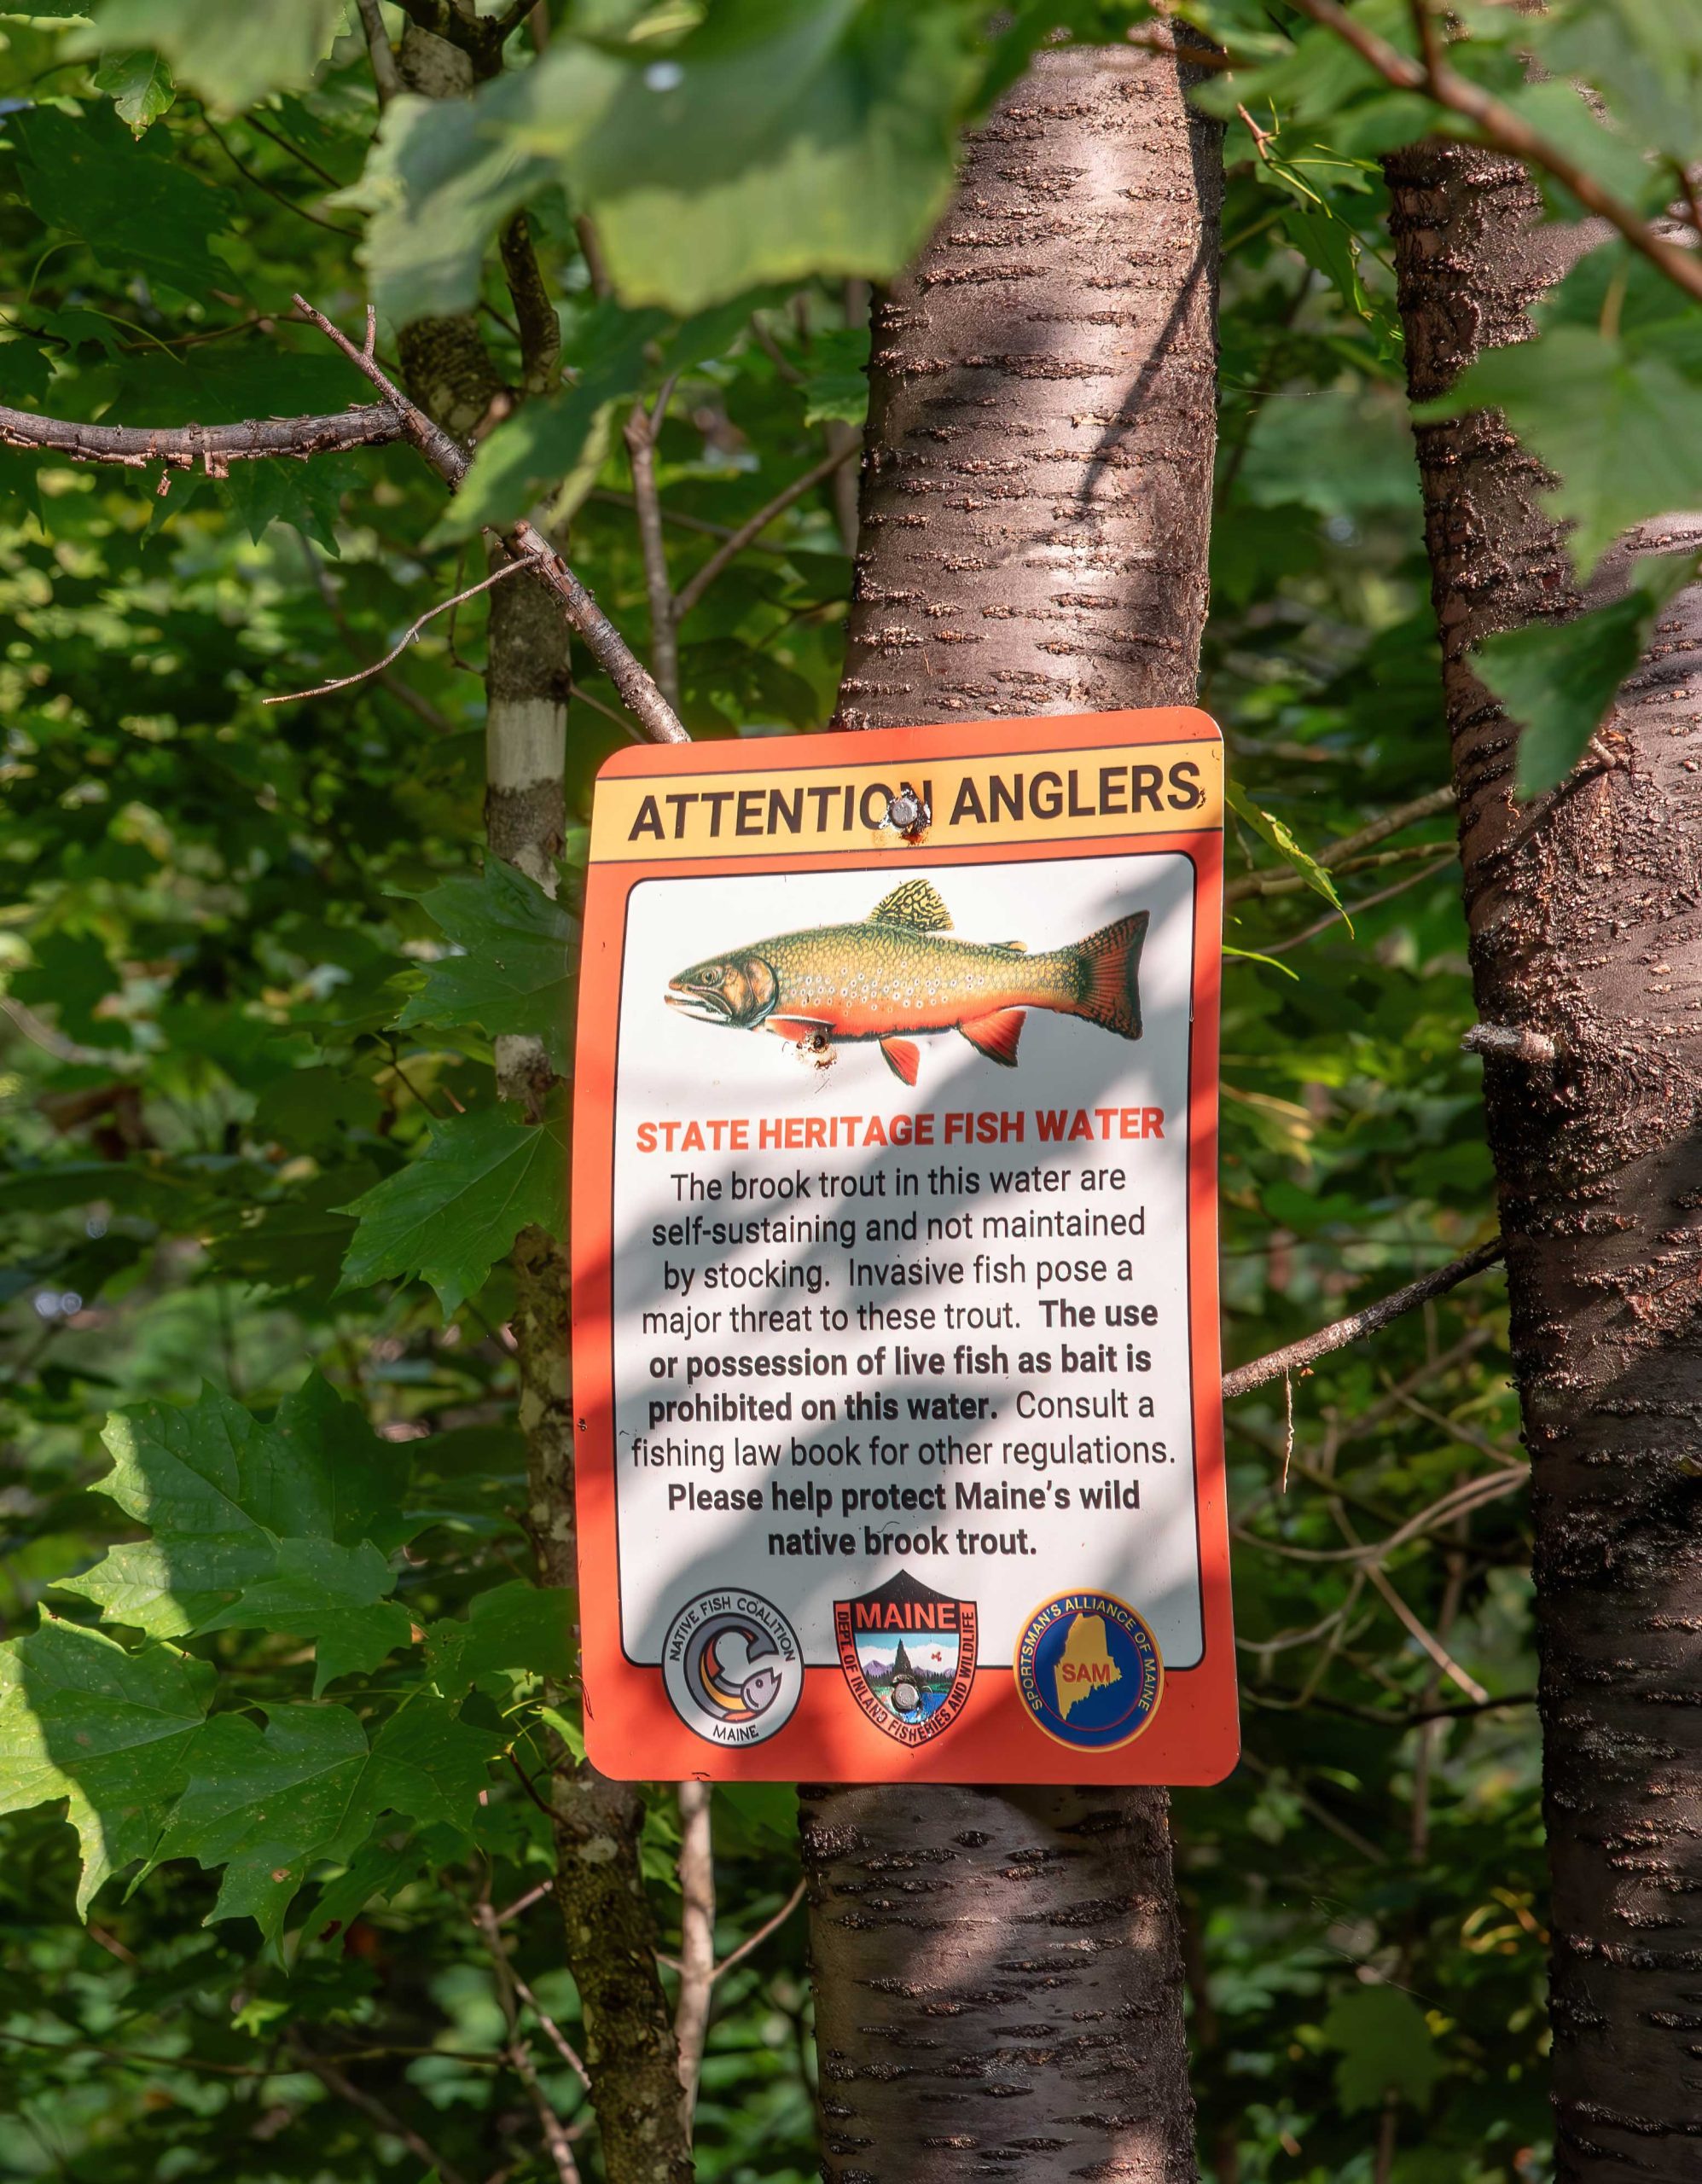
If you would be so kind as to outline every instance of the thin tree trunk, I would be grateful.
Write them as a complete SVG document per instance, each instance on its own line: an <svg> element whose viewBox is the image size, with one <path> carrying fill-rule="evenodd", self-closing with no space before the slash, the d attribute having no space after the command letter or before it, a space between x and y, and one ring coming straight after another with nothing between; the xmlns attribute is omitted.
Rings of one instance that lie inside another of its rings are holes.
<svg viewBox="0 0 1702 2184"><path fill-rule="evenodd" d="M1046 50L970 144L958 197L916 264L877 306L857 571L839 717L857 728L1192 701L1205 608L1214 427L1216 282L1221 171L1217 128L1187 110L1175 61L1131 49ZM990 2175L1176 2184L1196 2176L1183 2024L1184 1978L1164 1792L909 1786L806 1789L803 1794L826 2173L834 2184L963 2184Z"/></svg>
<svg viewBox="0 0 1702 2184"><path fill-rule="evenodd" d="M1552 1061L1485 1055L1484 1105L1499 1184L1512 1309L1512 1350L1531 1453L1551 1904L1557 2177L1567 2184L1680 2184L1698 2175L1702 2142L1702 1599L1695 1437L1702 1402L1697 1208L1702 1202L1702 1030L1693 1004L1702 963L1702 876L1692 741L1702 723L1702 585L1676 596L1602 738L1614 764L1588 762L1536 816L1513 798L1513 731L1470 670L1467 648L1486 636L1577 605L1560 537L1533 498L1544 474L1495 414L1420 426L1418 449L1445 682L1477 1002L1484 1021L1544 1034L1556 1048ZM1480 350L1529 338L1526 309L1593 236L1542 227L1539 195L1517 165L1473 148L1426 142L1388 164L1413 394L1441 393ZM1696 550L1702 519L1647 526L1644 548Z"/></svg>
<svg viewBox="0 0 1702 2184"><path fill-rule="evenodd" d="M549 1786L566 1960L578 1991L592 2103L600 2127L602 2171L611 2184L689 2184L693 2171L671 2018L656 1961L657 1933L638 1859L644 1804L637 1786L610 1782L556 1745ZM555 598L530 584L508 584L491 592L488 635L485 819L489 849L555 895L566 823L564 774L570 667L568 629ZM577 1581L573 1502L573 1422L568 1373L568 1279L565 1247L544 1229L529 1225L518 1235L512 1258L519 1419L527 1452L527 1520L540 1583L570 1594ZM399 330L398 346L410 394L437 421L464 441L508 394L471 313L416 322ZM504 259L522 322L528 385L552 383L558 338L521 219L504 232ZM455 98L472 90L476 65L464 50L409 23L398 61L403 82L422 96ZM505 1035L495 1042L498 1095L539 1117L555 1081L541 1042ZM499 40L480 51L486 69L500 64Z"/></svg>

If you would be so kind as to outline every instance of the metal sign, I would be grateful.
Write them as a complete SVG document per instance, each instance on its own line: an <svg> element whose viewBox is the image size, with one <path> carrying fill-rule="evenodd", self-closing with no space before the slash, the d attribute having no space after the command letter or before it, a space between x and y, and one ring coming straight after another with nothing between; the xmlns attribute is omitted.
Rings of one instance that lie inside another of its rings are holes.
<svg viewBox="0 0 1702 2184"><path fill-rule="evenodd" d="M586 1741L595 1763L622 1779L1205 1782L1228 1772L1237 1749L1219 1397L1215 1205L1223 804L1222 744L1204 714L1169 710L627 751L603 769L593 816L574 1096L574 1353Z"/></svg>

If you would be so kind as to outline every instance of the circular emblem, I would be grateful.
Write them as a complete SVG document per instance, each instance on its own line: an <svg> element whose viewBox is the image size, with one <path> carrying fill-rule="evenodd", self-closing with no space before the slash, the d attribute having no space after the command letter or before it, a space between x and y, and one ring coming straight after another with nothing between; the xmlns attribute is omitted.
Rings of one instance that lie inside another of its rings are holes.
<svg viewBox="0 0 1702 2184"><path fill-rule="evenodd" d="M700 1594L679 1609L668 1630L663 1649L664 1681L672 1706L688 1728L706 1741L730 1747L762 1742L777 1734L789 1720L803 1692L804 1666L799 1640L785 1617L766 1598L744 1589L732 1588Z"/></svg>
<svg viewBox="0 0 1702 2184"><path fill-rule="evenodd" d="M1144 1619L1123 1600L1100 1591L1058 1594L1036 1609L1019 1636L1014 1663L1018 1694L1040 1729L1060 1743L1080 1751L1107 1751L1130 1742L1147 1727L1159 1703L1164 1672L1156 1642Z"/></svg>

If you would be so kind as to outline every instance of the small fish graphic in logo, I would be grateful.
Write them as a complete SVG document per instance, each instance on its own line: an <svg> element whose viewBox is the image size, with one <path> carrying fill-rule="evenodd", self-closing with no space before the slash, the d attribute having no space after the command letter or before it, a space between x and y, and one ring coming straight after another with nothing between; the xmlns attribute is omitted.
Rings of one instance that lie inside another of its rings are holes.
<svg viewBox="0 0 1702 2184"><path fill-rule="evenodd" d="M893 891L861 923L807 928L750 944L687 967L670 982L665 1001L698 1020L747 1031L764 1030L818 1051L834 1042L877 1042L888 1065L907 1085L916 1083L920 1053L910 1035L957 1031L989 1060L1014 1067L1026 1010L1036 1008L1082 1019L1130 1040L1141 1036L1138 969L1150 914L1144 910L1127 915L1073 945L1031 956L1021 941L979 944L952 938L952 920L932 883L913 879Z"/></svg>

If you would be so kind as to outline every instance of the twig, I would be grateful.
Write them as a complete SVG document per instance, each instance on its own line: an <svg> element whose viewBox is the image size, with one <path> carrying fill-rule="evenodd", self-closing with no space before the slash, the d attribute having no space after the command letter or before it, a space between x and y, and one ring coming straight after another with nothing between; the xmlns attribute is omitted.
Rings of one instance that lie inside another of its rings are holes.
<svg viewBox="0 0 1702 2184"><path fill-rule="evenodd" d="M1371 30L1338 0L1293 0L1299 11L1345 42L1372 69L1396 89L1423 93L1438 106L1473 124L1482 143L1548 171L1589 212L1607 221L1636 250L1689 296L1702 301L1702 264L1694 253L1669 241L1640 217L1635 207L1614 195L1558 145L1537 132L1515 111L1458 73L1438 56L1433 66L1414 61Z"/></svg>
<svg viewBox="0 0 1702 2184"><path fill-rule="evenodd" d="M1347 863L1400 830L1452 809L1456 799L1451 786L1429 793L1390 811L1356 831L1327 845L1315 860L1325 870L1343 869ZM1255 873L1232 879L1224 886L1225 903L1306 884L1298 874ZM1283 883L1280 890L1269 883L1274 880Z"/></svg>
<svg viewBox="0 0 1702 2184"><path fill-rule="evenodd" d="M233 462L285 457L299 459L391 444L404 437L402 417L392 404L354 406L340 413L242 421L233 424L174 427L129 427L55 419L0 405L0 445L61 454L73 460L142 469L161 462L171 470L207 466L216 473Z"/></svg>
<svg viewBox="0 0 1702 2184"><path fill-rule="evenodd" d="M358 653L351 628L329 575L305 533L296 528L295 532L311 578L328 613L349 649ZM399 677L376 667L374 671L391 694L426 724L439 733L452 733L452 724L442 712Z"/></svg>
<svg viewBox="0 0 1702 2184"><path fill-rule="evenodd" d="M672 376L664 383L652 408L642 398L635 403L623 431L628 452L650 619L652 669L659 688L675 708L679 705L679 676L677 630L677 612L668 570L655 469L655 448L674 383Z"/></svg>
<svg viewBox="0 0 1702 2184"><path fill-rule="evenodd" d="M1222 1391L1225 1401L1239 1397L1282 1374L1307 1368L1318 1359L1380 1329L1498 1262L1503 1257L1503 1241L1498 1237L1463 1257L1424 1275L1376 1303L1318 1330L1312 1334L1224 1374Z"/></svg>
<svg viewBox="0 0 1702 2184"><path fill-rule="evenodd" d="M355 2084L335 2064L311 2050L299 2034L293 2031L286 2036L286 2045L293 2054L331 2091L404 2145L430 2169L435 2169L443 2184L466 2184L466 2179L423 2136L379 2099Z"/></svg>
<svg viewBox="0 0 1702 2184"><path fill-rule="evenodd" d="M1440 868L1438 863L1428 863L1386 887L1344 905L1348 920L1353 921L1436 875ZM1338 926L1343 913L1333 910L1294 935L1267 944L1262 952L1273 956L1287 953Z"/></svg>
<svg viewBox="0 0 1702 2184"><path fill-rule="evenodd" d="M787 1922L804 1900L807 1884L800 1880L781 1908L715 1966L712 1976L716 1980L749 1956Z"/></svg>
<svg viewBox="0 0 1702 2184"><path fill-rule="evenodd" d="M1552 1065L1557 1059L1559 1051L1555 1039L1529 1026L1514 1026L1480 1023L1470 1028L1459 1041L1462 1051L1519 1060L1532 1065Z"/></svg>
<svg viewBox="0 0 1702 2184"><path fill-rule="evenodd" d="M359 11L369 51L380 111L404 89L397 60L385 29L378 0L358 0Z"/></svg>
<svg viewBox="0 0 1702 2184"><path fill-rule="evenodd" d="M681 1827L678 1871L682 1896L682 1925L680 1983L674 2015L684 2128L689 2143L715 1973L714 1943L715 1902L711 1789L706 1781L682 1780L677 1793Z"/></svg>
<svg viewBox="0 0 1702 2184"><path fill-rule="evenodd" d="M590 2081L587 2066L566 2039L554 2019L542 2007L532 1990L518 1972L511 1969L511 1974L517 1994L536 2016L541 2027L567 2065L589 2091ZM500 1914L497 1924L502 1923Z"/></svg>
<svg viewBox="0 0 1702 2184"><path fill-rule="evenodd" d="M520 560L532 561L539 578L561 598L570 621L613 682L624 701L654 741L673 743L691 740L676 712L590 592L561 557L529 520L521 520L504 537L503 547ZM350 358L397 409L401 434L423 455L453 491L459 488L471 466L466 450L405 397L386 375L372 353L370 334L367 349L359 351L334 324L298 294L293 299L298 310Z"/></svg>
<svg viewBox="0 0 1702 2184"><path fill-rule="evenodd" d="M837 470L856 453L861 442L854 440L822 458L793 481L735 530L681 588L674 601L676 620L683 621L709 587L726 568L781 514Z"/></svg>
<svg viewBox="0 0 1702 2184"><path fill-rule="evenodd" d="M553 1892L554 1884L553 1880L540 1883L525 1893L497 1915L499 1925L505 1925L520 1917Z"/></svg>
<svg viewBox="0 0 1702 2184"><path fill-rule="evenodd" d="M539 396L552 392L560 376L561 325L539 266L526 213L522 210L514 213L500 233L499 251L506 283L514 306L516 322L513 330L520 349L525 390Z"/></svg>
<svg viewBox="0 0 1702 2184"><path fill-rule="evenodd" d="M508 562L492 574L433 606L420 615L388 653L380 659L349 675L305 690L264 696L259 702L270 706L327 695L383 673L432 619L515 575L526 572L531 565L530 559Z"/></svg>
<svg viewBox="0 0 1702 2184"><path fill-rule="evenodd" d="M1322 868L1344 876L1417 861L1428 863L1440 858L1453 858L1458 852L1453 842L1426 842L1352 857L1333 856L1327 864L1322 858L1316 860ZM1225 903L1252 897L1271 897L1304 892L1313 886L1312 880L1298 870L1264 871L1241 875L1225 888Z"/></svg>
<svg viewBox="0 0 1702 2184"><path fill-rule="evenodd" d="M538 2079L527 2042L518 2027L517 1981L496 1914L487 1899L476 1907L473 1921L484 1936L491 1954L499 2001L508 2029L507 2057L533 2105L546 2145L561 2184L579 2184L579 2174L571 2142Z"/></svg>
<svg viewBox="0 0 1702 2184"><path fill-rule="evenodd" d="M236 171L254 188L298 218L351 241L359 241L359 231L328 218L294 200L253 170L241 157L203 112L200 123Z"/></svg>
<svg viewBox="0 0 1702 2184"><path fill-rule="evenodd" d="M1440 1670L1475 1703L1484 1704L1490 1697L1486 1688L1458 1664L1438 1639L1403 1600L1378 1563L1369 1562L1365 1565L1369 1580L1404 1627Z"/></svg>

